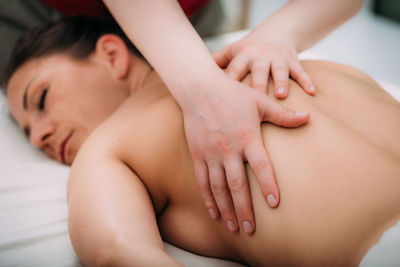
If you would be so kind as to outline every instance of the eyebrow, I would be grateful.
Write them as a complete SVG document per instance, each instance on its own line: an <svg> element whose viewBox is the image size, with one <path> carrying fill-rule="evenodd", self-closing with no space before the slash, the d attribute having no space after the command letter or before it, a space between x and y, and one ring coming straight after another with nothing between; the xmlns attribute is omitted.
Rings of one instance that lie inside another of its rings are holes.
<svg viewBox="0 0 400 267"><path fill-rule="evenodd" d="M32 78L28 83L25 88L24 94L23 97L23 107L25 111L27 111L28 105L28 91L32 83L37 77L38 76L36 76Z"/></svg>

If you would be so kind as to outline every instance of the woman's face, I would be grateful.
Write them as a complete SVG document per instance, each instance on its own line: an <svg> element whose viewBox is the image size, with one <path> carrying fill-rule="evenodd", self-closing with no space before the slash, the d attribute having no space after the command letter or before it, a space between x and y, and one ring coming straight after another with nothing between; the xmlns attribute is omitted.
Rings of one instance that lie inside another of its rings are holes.
<svg viewBox="0 0 400 267"><path fill-rule="evenodd" d="M115 110L129 95L121 83L115 80L105 65L94 59L75 60L65 55L52 55L47 57L30 60L19 68L12 76L7 89L9 107L12 115L28 137L32 145L45 151L49 157L66 164L71 164L80 147L91 132Z"/></svg>

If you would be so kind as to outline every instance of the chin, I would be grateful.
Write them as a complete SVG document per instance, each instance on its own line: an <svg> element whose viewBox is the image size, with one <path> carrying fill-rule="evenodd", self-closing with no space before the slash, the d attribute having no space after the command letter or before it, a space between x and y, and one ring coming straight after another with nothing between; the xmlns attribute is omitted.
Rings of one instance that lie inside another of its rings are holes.
<svg viewBox="0 0 400 267"><path fill-rule="evenodd" d="M77 152L78 151L74 150L72 151L71 152L71 156L67 159L65 164L71 166L73 164L75 157L76 159Z"/></svg>

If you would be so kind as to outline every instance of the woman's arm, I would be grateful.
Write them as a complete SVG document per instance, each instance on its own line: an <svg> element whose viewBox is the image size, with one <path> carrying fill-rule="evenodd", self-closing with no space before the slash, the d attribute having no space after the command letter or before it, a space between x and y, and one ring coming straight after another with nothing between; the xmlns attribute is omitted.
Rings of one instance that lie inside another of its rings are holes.
<svg viewBox="0 0 400 267"><path fill-rule="evenodd" d="M99 156L86 157L80 156L72 167L68 188L69 222L69 230L72 243L76 252L83 263L88 266L182 266L166 253L159 232L151 200L145 187L141 181L128 166L113 157Z"/></svg>
<svg viewBox="0 0 400 267"><path fill-rule="evenodd" d="M226 71L233 79L240 80L248 71L252 73L252 86L261 91L265 91L270 71L274 81L274 94L280 98L285 98L288 93L288 79L289 75L298 82L301 87L308 93L312 95L316 92L310 78L301 65L297 57L298 53L312 46L330 32L350 18L361 8L364 0L291 0L276 12L269 16L249 34L240 40L214 54L214 58L221 67L227 67Z"/></svg>
<svg viewBox="0 0 400 267"><path fill-rule="evenodd" d="M176 0L134 0L130 1L116 0L103 0L128 36L157 71L183 110L185 132L194 163L196 175L201 193L212 218L217 218L220 214L231 231L237 231L240 225L246 225L242 228L247 233L253 233L255 225L247 179L243 162L248 161L260 183L261 188L271 207L277 206L279 202L279 193L268 156L261 140L260 121L268 121L289 127L298 126L308 121L308 114L291 112L279 107L267 105L270 101L264 96L246 86L232 80L216 65L205 45L184 14ZM238 219L239 225L236 220L235 211Z"/></svg>
<svg viewBox="0 0 400 267"><path fill-rule="evenodd" d="M283 42L291 45L298 53L312 46L330 32L350 18L359 11L363 4L363 0L292 0L276 12L264 20L253 32L266 40L278 39Z"/></svg>

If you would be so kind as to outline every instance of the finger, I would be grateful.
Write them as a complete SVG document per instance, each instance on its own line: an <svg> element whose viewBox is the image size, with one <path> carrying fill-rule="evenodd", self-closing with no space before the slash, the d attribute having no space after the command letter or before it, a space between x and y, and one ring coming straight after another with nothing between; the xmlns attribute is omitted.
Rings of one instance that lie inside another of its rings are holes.
<svg viewBox="0 0 400 267"><path fill-rule="evenodd" d="M276 103L268 97L266 96L258 99L261 112L262 121L267 121L279 126L290 127L296 127L300 126L304 124L308 121L310 116L308 112L295 112L283 106Z"/></svg>
<svg viewBox="0 0 400 267"><path fill-rule="evenodd" d="M279 61L277 60L272 62L271 67L271 71L274 82L274 92L276 97L282 99L286 97L288 93L288 85L289 73L289 69L287 65L284 61Z"/></svg>
<svg viewBox="0 0 400 267"><path fill-rule="evenodd" d="M255 226L254 217L252 208L249 188L247 176L242 158L238 154L238 156L230 160L225 164L225 168L227 179L233 202L234 207L238 221L242 228L245 233L250 234L254 232Z"/></svg>
<svg viewBox="0 0 400 267"><path fill-rule="evenodd" d="M209 172L210 177L211 189L222 217L225 222L228 229L232 232L237 232L238 228L234 211L229 189L226 181L225 174L223 169L221 165L213 164L215 165L210 165Z"/></svg>
<svg viewBox="0 0 400 267"><path fill-rule="evenodd" d="M269 158L261 140L261 135L257 140L251 143L246 147L245 152L245 156L249 164L251 169L256 177L258 181L260 186L265 200L270 207L273 208L278 206L280 200L279 191L276 182L271 164Z"/></svg>
<svg viewBox="0 0 400 267"><path fill-rule="evenodd" d="M231 49L230 46L228 46L212 54L212 56L217 65L221 68L224 68L229 64L232 59Z"/></svg>
<svg viewBox="0 0 400 267"><path fill-rule="evenodd" d="M266 93L269 73L269 65L271 64L267 63L269 64L261 64L253 66L251 70L252 86L255 89L263 93Z"/></svg>
<svg viewBox="0 0 400 267"><path fill-rule="evenodd" d="M233 58L229 64L225 71L228 75L228 76L234 80L239 81L248 73L249 69L249 64L248 57L244 55L239 54L239 55Z"/></svg>
<svg viewBox="0 0 400 267"><path fill-rule="evenodd" d="M302 66L298 63L290 65L290 75L306 92L310 95L315 95L316 90L312 83L311 79Z"/></svg>
<svg viewBox="0 0 400 267"><path fill-rule="evenodd" d="M208 169L206 163L202 161L196 161L195 163L194 161L195 174L197 178L198 186L202 197L206 207L207 208L211 218L216 220L219 216L218 208L210 188L208 173Z"/></svg>

